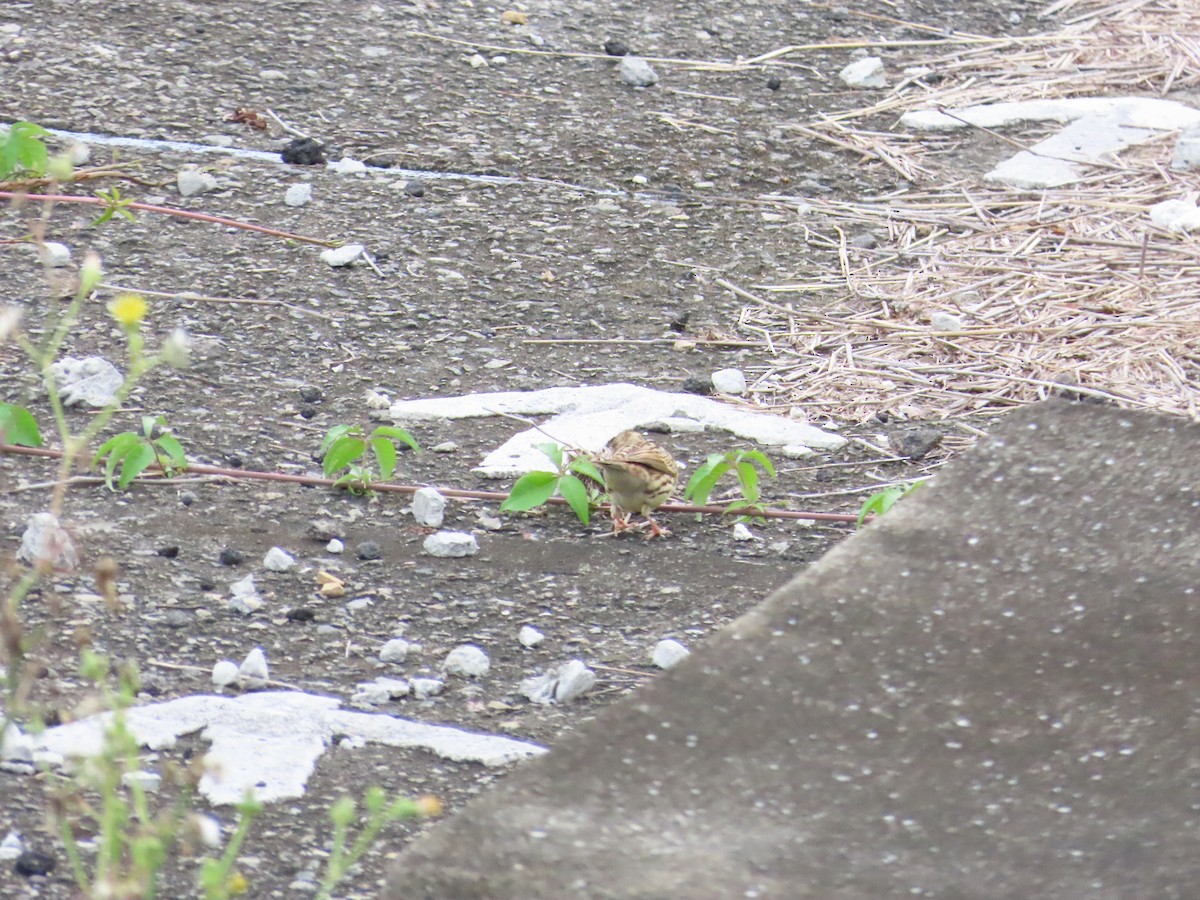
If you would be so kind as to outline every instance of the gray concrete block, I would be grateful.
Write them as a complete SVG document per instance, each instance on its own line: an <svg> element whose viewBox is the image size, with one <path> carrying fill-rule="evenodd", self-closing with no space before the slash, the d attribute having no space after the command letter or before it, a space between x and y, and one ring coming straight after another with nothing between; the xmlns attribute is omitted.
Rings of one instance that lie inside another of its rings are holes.
<svg viewBox="0 0 1200 900"><path fill-rule="evenodd" d="M1001 429L878 522L846 542L668 672L602 714L403 852L385 894L389 898L639 898L1130 898L1196 897L1200 803L1200 428L1183 421L1095 406L1046 404L1015 413Z"/></svg>

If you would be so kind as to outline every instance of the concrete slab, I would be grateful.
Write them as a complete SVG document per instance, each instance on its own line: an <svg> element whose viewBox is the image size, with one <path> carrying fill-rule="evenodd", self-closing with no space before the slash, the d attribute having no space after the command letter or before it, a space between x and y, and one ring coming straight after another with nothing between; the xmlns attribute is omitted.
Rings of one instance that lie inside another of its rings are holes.
<svg viewBox="0 0 1200 900"><path fill-rule="evenodd" d="M1195 896L1200 863L1195 852L1200 811L1200 460L1200 428L1183 421L1087 405L1029 407L920 491L623 703L615 705L403 852L385 895L391 898L886 898L1110 898Z"/></svg>

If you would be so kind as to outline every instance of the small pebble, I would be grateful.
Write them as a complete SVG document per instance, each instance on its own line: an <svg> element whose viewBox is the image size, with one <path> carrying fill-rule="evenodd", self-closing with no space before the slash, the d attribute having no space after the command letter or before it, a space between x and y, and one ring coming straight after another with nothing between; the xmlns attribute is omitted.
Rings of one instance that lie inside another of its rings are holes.
<svg viewBox="0 0 1200 900"><path fill-rule="evenodd" d="M63 268L71 262L71 251L66 245L59 242L47 241L39 246L39 254L42 262L50 268Z"/></svg>
<svg viewBox="0 0 1200 900"><path fill-rule="evenodd" d="M40 512L30 516L17 553L18 559L30 565L43 561L51 562L55 567L74 569L79 563L78 553L71 538L52 513Z"/></svg>
<svg viewBox="0 0 1200 900"><path fill-rule="evenodd" d="M405 194L417 198L425 196L427 188L425 182L417 178L408 180L405 184L404 189Z"/></svg>
<svg viewBox="0 0 1200 900"><path fill-rule="evenodd" d="M138 785L143 791L154 793L161 787L162 778L160 774L144 770L125 772L121 777L121 782L126 786Z"/></svg>
<svg viewBox="0 0 1200 900"><path fill-rule="evenodd" d="M155 553L157 556L169 559L174 559L178 557L180 549L179 545L169 545L156 548Z"/></svg>
<svg viewBox="0 0 1200 900"><path fill-rule="evenodd" d="M289 142L287 146L282 150L281 156L284 163L297 165L318 165L325 162L324 144L310 138L296 138Z"/></svg>
<svg viewBox="0 0 1200 900"><path fill-rule="evenodd" d="M340 175L354 175L365 174L368 169L365 163L359 160L348 157L344 157L336 162L330 162L326 164L326 169Z"/></svg>
<svg viewBox="0 0 1200 900"><path fill-rule="evenodd" d="M215 664L212 671L211 679L213 684L218 687L224 687L232 684L238 679L238 666L233 661L223 660Z"/></svg>
<svg viewBox="0 0 1200 900"><path fill-rule="evenodd" d="M733 527L732 536L735 541L751 541L755 539L755 536L745 524L738 522Z"/></svg>
<svg viewBox="0 0 1200 900"><path fill-rule="evenodd" d="M662 669L669 669L691 654L685 645L673 639L663 639L656 644L651 655L651 660L654 665Z"/></svg>
<svg viewBox="0 0 1200 900"><path fill-rule="evenodd" d="M545 638L544 634L532 626L524 625L519 631L518 636L518 640L521 645L527 648L534 648L541 644Z"/></svg>
<svg viewBox="0 0 1200 900"><path fill-rule="evenodd" d="M323 392L320 387L312 386L302 386L299 390L299 396L302 401L306 403L315 403L320 402L323 398Z"/></svg>
<svg viewBox="0 0 1200 900"><path fill-rule="evenodd" d="M191 169L184 169L177 174L176 181L178 191L184 197L190 197L198 194L215 190L218 186L217 180L212 174Z"/></svg>
<svg viewBox="0 0 1200 900"><path fill-rule="evenodd" d="M179 501L185 508L191 506L198 498L197 494L189 490L184 490L179 493Z"/></svg>
<svg viewBox="0 0 1200 900"><path fill-rule="evenodd" d="M887 86L886 76L883 61L877 57L866 57L857 60L843 68L839 74L839 78L850 87L861 88L882 88Z"/></svg>
<svg viewBox="0 0 1200 900"><path fill-rule="evenodd" d="M0 861L11 861L16 859L25 849L21 834L15 831L10 831L0 843Z"/></svg>
<svg viewBox="0 0 1200 900"><path fill-rule="evenodd" d="M941 443L943 436L939 431L933 428L914 428L888 435L888 444L896 454L914 460L919 460L924 458Z"/></svg>
<svg viewBox="0 0 1200 900"><path fill-rule="evenodd" d="M413 678L410 682L413 694L416 699L423 700L441 694L444 688L444 682L438 679L428 678Z"/></svg>
<svg viewBox="0 0 1200 900"><path fill-rule="evenodd" d="M443 664L443 668L447 673L469 677L479 677L487 674L490 667L490 661L486 653L479 647L469 644L464 644L450 651Z"/></svg>
<svg viewBox="0 0 1200 900"><path fill-rule="evenodd" d="M411 648L410 643L402 638L393 638L385 643L380 651L379 656L380 661L386 663L403 664Z"/></svg>
<svg viewBox="0 0 1200 900"><path fill-rule="evenodd" d="M382 559L382 553L380 545L374 541L369 540L358 543L355 551L358 559L365 561L370 561Z"/></svg>
<svg viewBox="0 0 1200 900"><path fill-rule="evenodd" d="M332 268L347 267L364 254L365 248L363 244L351 243L344 246L323 251L320 255L320 259Z"/></svg>
<svg viewBox="0 0 1200 900"><path fill-rule="evenodd" d="M223 566L236 566L241 564L244 560L244 554L239 550L232 548L225 548L220 553L218 560L219 564Z"/></svg>
<svg viewBox="0 0 1200 900"><path fill-rule="evenodd" d="M615 57L625 57L630 51L626 43L622 40L613 38L606 41L604 45L604 50L607 55Z"/></svg>
<svg viewBox="0 0 1200 900"><path fill-rule="evenodd" d="M45 876L54 870L56 863L54 856L48 853L32 849L28 849L21 853L14 863L14 871L18 874L26 877L39 876Z"/></svg>
<svg viewBox="0 0 1200 900"><path fill-rule="evenodd" d="M280 547L272 547L265 555L263 561L263 565L268 571L279 572L286 572L295 566L296 562L294 558Z"/></svg>
<svg viewBox="0 0 1200 900"><path fill-rule="evenodd" d="M256 647L247 656L238 669L238 680L241 685L249 689L258 688L264 686L269 678L267 661L262 647Z"/></svg>
<svg viewBox="0 0 1200 900"><path fill-rule="evenodd" d="M312 185L308 183L301 183L290 186L287 190L284 197L284 203L290 207L303 207L309 204L312 198Z"/></svg>
<svg viewBox="0 0 1200 900"><path fill-rule="evenodd" d="M740 369L730 368L714 372L711 377L713 389L718 393L729 395L738 396L745 394L747 390L747 382L744 374Z"/></svg>
<svg viewBox="0 0 1200 900"><path fill-rule="evenodd" d="M622 82L633 87L650 87L659 82L659 76L652 66L643 58L632 56L624 56L621 61L619 69L619 76Z"/></svg>
<svg viewBox="0 0 1200 900"><path fill-rule="evenodd" d="M309 607L300 607L289 609L286 614L286 620L299 623L307 623L315 621L316 617L316 610Z"/></svg>
<svg viewBox="0 0 1200 900"><path fill-rule="evenodd" d="M774 91L778 91L782 85L781 79L777 75L773 75L768 78L766 85L769 90Z"/></svg>
<svg viewBox="0 0 1200 900"><path fill-rule="evenodd" d="M481 54L475 53L467 59L468 64L473 68L481 68L489 66L487 60Z"/></svg>
<svg viewBox="0 0 1200 900"><path fill-rule="evenodd" d="M412 506L412 512L414 519L418 525L429 527L438 528L442 525L447 502L445 497L434 488L426 487L416 491L413 497Z"/></svg>
<svg viewBox="0 0 1200 900"><path fill-rule="evenodd" d="M345 546L343 542L336 538L334 538L329 540L325 548L326 552L336 555L343 553Z"/></svg>
<svg viewBox="0 0 1200 900"><path fill-rule="evenodd" d="M937 311L932 314L930 318L930 326L934 331L947 332L952 332L961 331L963 327L963 323L960 317L950 313L942 311Z"/></svg>
<svg viewBox="0 0 1200 900"><path fill-rule="evenodd" d="M443 558L455 558L475 555L478 551L478 543L473 535L460 532L440 531L427 537L423 543L424 551L433 556Z"/></svg>

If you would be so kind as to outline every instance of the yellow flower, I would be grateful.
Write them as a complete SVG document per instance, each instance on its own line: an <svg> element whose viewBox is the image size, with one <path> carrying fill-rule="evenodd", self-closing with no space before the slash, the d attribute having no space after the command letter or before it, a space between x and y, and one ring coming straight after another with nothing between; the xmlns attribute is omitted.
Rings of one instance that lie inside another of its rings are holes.
<svg viewBox="0 0 1200 900"><path fill-rule="evenodd" d="M128 329L137 327L146 316L148 305L145 299L142 295L134 293L122 293L110 301L108 305L108 311L119 324Z"/></svg>
<svg viewBox="0 0 1200 900"><path fill-rule="evenodd" d="M443 805L440 799L430 795L426 795L417 799L416 803L418 814L424 816L432 817L439 816L443 810Z"/></svg>

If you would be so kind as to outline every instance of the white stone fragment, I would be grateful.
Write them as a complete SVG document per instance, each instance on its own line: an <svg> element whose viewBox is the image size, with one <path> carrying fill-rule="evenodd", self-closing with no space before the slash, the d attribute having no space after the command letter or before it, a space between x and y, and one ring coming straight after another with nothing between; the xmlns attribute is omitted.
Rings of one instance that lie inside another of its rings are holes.
<svg viewBox="0 0 1200 900"><path fill-rule="evenodd" d="M743 523L739 522L734 524L732 531L732 536L735 541L742 542L756 540L755 536L748 527Z"/></svg>
<svg viewBox="0 0 1200 900"><path fill-rule="evenodd" d="M127 786L132 786L136 785L144 791L152 793L157 791L161 785L162 778L160 774L145 770L124 772L121 778L122 783Z"/></svg>
<svg viewBox="0 0 1200 900"><path fill-rule="evenodd" d="M1197 206L1197 195L1193 193L1188 195L1185 200L1166 200L1152 206L1149 211L1150 221L1155 225L1172 232L1179 233L1194 231L1200 229L1200 210Z"/></svg>
<svg viewBox="0 0 1200 900"><path fill-rule="evenodd" d="M201 842L209 850L221 847L221 824L215 817L205 814L193 813L192 823L195 827L195 831Z"/></svg>
<svg viewBox="0 0 1200 900"><path fill-rule="evenodd" d="M284 197L284 203L290 207L303 207L311 202L313 189L311 183L300 183L290 186L287 190Z"/></svg>
<svg viewBox="0 0 1200 900"><path fill-rule="evenodd" d="M336 162L328 162L326 166L328 170L341 175L354 175L366 173L368 168L362 161L348 157L344 157Z"/></svg>
<svg viewBox="0 0 1200 900"><path fill-rule="evenodd" d="M544 634L537 629L529 625L525 625L520 628L518 635L518 640L521 645L528 649L536 647L542 643L545 638Z"/></svg>
<svg viewBox="0 0 1200 900"><path fill-rule="evenodd" d="M449 558L472 556L478 552L478 543L474 536L468 533L444 531L440 531L427 537L423 543L424 552L436 557Z"/></svg>
<svg viewBox="0 0 1200 900"><path fill-rule="evenodd" d="M0 760L7 762L32 763L35 743L32 737L24 733L15 722L9 722L4 732L3 740L0 744Z"/></svg>
<svg viewBox="0 0 1200 900"><path fill-rule="evenodd" d="M411 684L413 695L417 700L424 700L430 697L441 694L444 688L444 682L439 679L429 678L415 678L411 680Z"/></svg>
<svg viewBox="0 0 1200 900"><path fill-rule="evenodd" d="M669 669L688 656L691 652L685 645L673 639L663 639L656 644L651 655L651 660L654 665L662 669Z"/></svg>
<svg viewBox="0 0 1200 900"><path fill-rule="evenodd" d="M225 687L231 685L238 679L239 671L237 664L228 660L223 660L216 663L213 668L211 676L211 680L214 685L218 687Z"/></svg>
<svg viewBox="0 0 1200 900"><path fill-rule="evenodd" d="M8 862L17 859L25 849L24 843L19 832L14 831L10 831L0 843L0 861Z"/></svg>
<svg viewBox="0 0 1200 900"><path fill-rule="evenodd" d="M850 87L859 88L881 88L886 87L887 83L883 61L878 57L868 57L852 62L840 71L839 78Z"/></svg>
<svg viewBox="0 0 1200 900"><path fill-rule="evenodd" d="M741 370L734 368L729 368L713 372L711 376L711 382L715 390L719 393L737 396L745 394L747 389L747 382L744 374Z"/></svg>
<svg viewBox="0 0 1200 900"><path fill-rule="evenodd" d="M331 267L335 268L348 266L365 253L365 245L353 243L336 248L327 249L321 252L320 259Z"/></svg>
<svg viewBox="0 0 1200 900"><path fill-rule="evenodd" d="M269 678L268 666L264 651L261 647L256 647L247 656L239 667L238 676L239 684L248 689L263 687Z"/></svg>
<svg viewBox="0 0 1200 900"><path fill-rule="evenodd" d="M486 653L479 647L469 644L463 644L450 651L443 664L443 669L448 673L468 677L480 677L488 673L490 666L490 661Z"/></svg>
<svg viewBox="0 0 1200 900"><path fill-rule="evenodd" d="M367 390L365 398L365 402L368 409L373 410L380 410L389 408L392 401L388 395L374 390Z"/></svg>
<svg viewBox="0 0 1200 900"><path fill-rule="evenodd" d="M44 264L52 268L63 268L71 262L71 252L68 246L59 242L47 241L39 246L39 257Z"/></svg>
<svg viewBox="0 0 1200 900"><path fill-rule="evenodd" d="M228 604L230 609L243 615L248 615L260 609L264 604L262 597L258 594L252 573L230 584L231 597Z"/></svg>
<svg viewBox="0 0 1200 900"><path fill-rule="evenodd" d="M184 197L190 197L201 193L213 191L218 188L218 182L212 174L192 169L184 169L177 173L176 182L179 193Z"/></svg>
<svg viewBox="0 0 1200 900"><path fill-rule="evenodd" d="M32 566L41 560L50 561L55 568L72 569L79 565L78 553L72 540L53 514L48 512L40 512L30 516L17 553L18 559Z"/></svg>
<svg viewBox="0 0 1200 900"><path fill-rule="evenodd" d="M345 548L343 542L336 538L332 538L325 547L326 552L333 554L341 554Z"/></svg>
<svg viewBox="0 0 1200 900"><path fill-rule="evenodd" d="M412 647L408 641L402 638L393 638L385 643L381 649L379 655L380 661L385 663L400 664L404 663Z"/></svg>
<svg viewBox="0 0 1200 900"><path fill-rule="evenodd" d="M277 546L271 548L265 555L263 561L263 565L267 570L275 572L285 572L294 567L296 562L294 558L283 549Z"/></svg>
<svg viewBox="0 0 1200 900"><path fill-rule="evenodd" d="M93 356L82 359L65 357L52 365L60 396L67 406L83 404L96 408L103 408L116 403L116 393L124 381L124 375L103 357Z"/></svg>
<svg viewBox="0 0 1200 900"><path fill-rule="evenodd" d="M653 67L645 59L635 56L624 56L619 66L619 77L622 82L633 87L650 87L659 82L659 76Z"/></svg>
<svg viewBox="0 0 1200 900"><path fill-rule="evenodd" d="M445 497L432 487L425 487L416 491L413 497L412 508L414 519L418 525L437 528L442 525L447 502Z"/></svg>
<svg viewBox="0 0 1200 900"><path fill-rule="evenodd" d="M350 699L351 704L359 708L369 708L379 706L386 703L390 700L390 693L383 687L374 683L359 683Z"/></svg>
<svg viewBox="0 0 1200 900"><path fill-rule="evenodd" d="M572 660L539 676L534 676L523 680L520 685L520 692L532 702L542 705L569 702L581 696L593 687L596 681L596 673L579 660Z"/></svg>
<svg viewBox="0 0 1200 900"><path fill-rule="evenodd" d="M1193 170L1200 169L1200 125L1193 125L1182 132L1177 141L1170 168L1177 170Z"/></svg>
<svg viewBox="0 0 1200 900"><path fill-rule="evenodd" d="M933 331L942 332L954 332L961 331L963 327L962 319L958 316L944 311L936 311L930 315L930 325Z"/></svg>
<svg viewBox="0 0 1200 900"><path fill-rule="evenodd" d="M467 61L470 66L477 69L487 67L488 63L487 59L480 54L476 53L468 57Z"/></svg>

